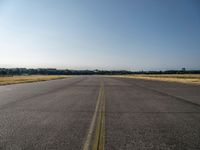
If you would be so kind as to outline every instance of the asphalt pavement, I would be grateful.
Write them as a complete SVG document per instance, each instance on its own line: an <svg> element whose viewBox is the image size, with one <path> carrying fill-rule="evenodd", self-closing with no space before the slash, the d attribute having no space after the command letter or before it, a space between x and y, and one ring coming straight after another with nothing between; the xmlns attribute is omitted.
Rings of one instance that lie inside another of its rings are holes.
<svg viewBox="0 0 200 150"><path fill-rule="evenodd" d="M182 84L158 81L152 81L136 79L130 79L99 76L79 76L71 78L40 82L0 86L0 149L6 150L87 150L97 148L97 149L116 150L187 150L189 149L196 150L200 149L200 86Z"/></svg>

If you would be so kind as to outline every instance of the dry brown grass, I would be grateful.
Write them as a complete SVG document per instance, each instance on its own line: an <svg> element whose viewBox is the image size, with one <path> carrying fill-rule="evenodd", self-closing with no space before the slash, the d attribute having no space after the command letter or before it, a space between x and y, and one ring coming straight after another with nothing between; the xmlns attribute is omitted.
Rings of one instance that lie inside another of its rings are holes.
<svg viewBox="0 0 200 150"><path fill-rule="evenodd" d="M12 84L23 83L34 82L43 81L52 80L66 78L70 76L58 75L27 75L25 76L14 76L4 77L0 77L0 85L5 85Z"/></svg>
<svg viewBox="0 0 200 150"><path fill-rule="evenodd" d="M176 82L183 83L187 84L200 85L200 74L166 74L160 75L162 74L158 75L147 75L141 74L143 75L126 75L118 76L116 77L132 78L140 79L153 80L165 81L170 82Z"/></svg>

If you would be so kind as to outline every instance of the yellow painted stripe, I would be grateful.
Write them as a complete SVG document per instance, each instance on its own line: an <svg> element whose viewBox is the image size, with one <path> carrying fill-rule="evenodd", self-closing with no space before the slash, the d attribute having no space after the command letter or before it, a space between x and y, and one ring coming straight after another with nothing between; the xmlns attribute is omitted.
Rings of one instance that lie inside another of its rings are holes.
<svg viewBox="0 0 200 150"><path fill-rule="evenodd" d="M99 112L96 125L96 127L97 125L96 130L94 138L94 142L92 143L93 145L92 150L104 150L105 138L105 100L104 85L102 85L102 90L101 94L102 92L101 99L101 103L99 108Z"/></svg>
<svg viewBox="0 0 200 150"><path fill-rule="evenodd" d="M104 101L106 100L103 100L104 94L104 89L103 82L101 82L99 93L95 109L93 116L88 132L85 143L84 142L83 150L91 150L89 149L96 150L103 150L104 145L103 138L101 141L100 138L102 136L103 132L104 125L103 126L102 123L104 124L103 118L104 113L102 113L104 108L103 106L105 102ZM95 134L94 138L96 138L93 141L92 137L93 139L93 134ZM101 149L98 148L100 148L99 145L101 145Z"/></svg>
<svg viewBox="0 0 200 150"><path fill-rule="evenodd" d="M102 97L102 102L101 117L100 121L101 127L99 133L99 139L97 140L99 140L98 144L98 148L96 149L100 150L104 150L105 138L105 100L104 85L103 87L102 94L103 92Z"/></svg>

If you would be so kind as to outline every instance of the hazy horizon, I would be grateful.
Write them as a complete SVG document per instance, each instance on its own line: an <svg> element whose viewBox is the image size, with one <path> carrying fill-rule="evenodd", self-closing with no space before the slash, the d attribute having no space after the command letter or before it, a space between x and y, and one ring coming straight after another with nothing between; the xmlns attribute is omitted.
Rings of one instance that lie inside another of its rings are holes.
<svg viewBox="0 0 200 150"><path fill-rule="evenodd" d="M184 67L187 69L200 69L200 63L199 59L200 53L200 2L197 0L154 0L150 1L146 0L128 0L124 1L114 0L108 0L96 1L88 0L84 1L62 0L57 1L51 0L32 0L28 1L24 0L0 0L0 68L24 68L46 68L71 69L128 70L161 70L180 69Z"/></svg>

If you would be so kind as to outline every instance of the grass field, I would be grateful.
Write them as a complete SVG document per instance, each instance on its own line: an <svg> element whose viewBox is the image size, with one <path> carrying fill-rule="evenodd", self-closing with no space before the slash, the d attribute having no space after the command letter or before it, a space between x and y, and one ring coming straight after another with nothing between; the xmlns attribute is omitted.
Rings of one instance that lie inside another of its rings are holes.
<svg viewBox="0 0 200 150"><path fill-rule="evenodd" d="M200 85L200 74L165 74L161 75L163 74L157 75L147 75L141 74L143 75L124 75L116 76L116 77L133 78L139 79L154 80L164 81L171 82L178 82L187 84Z"/></svg>
<svg viewBox="0 0 200 150"><path fill-rule="evenodd" d="M14 76L4 77L0 77L0 85L5 85L12 84L23 83L34 82L43 81L52 80L66 78L70 76L58 75L27 75L25 76Z"/></svg>

